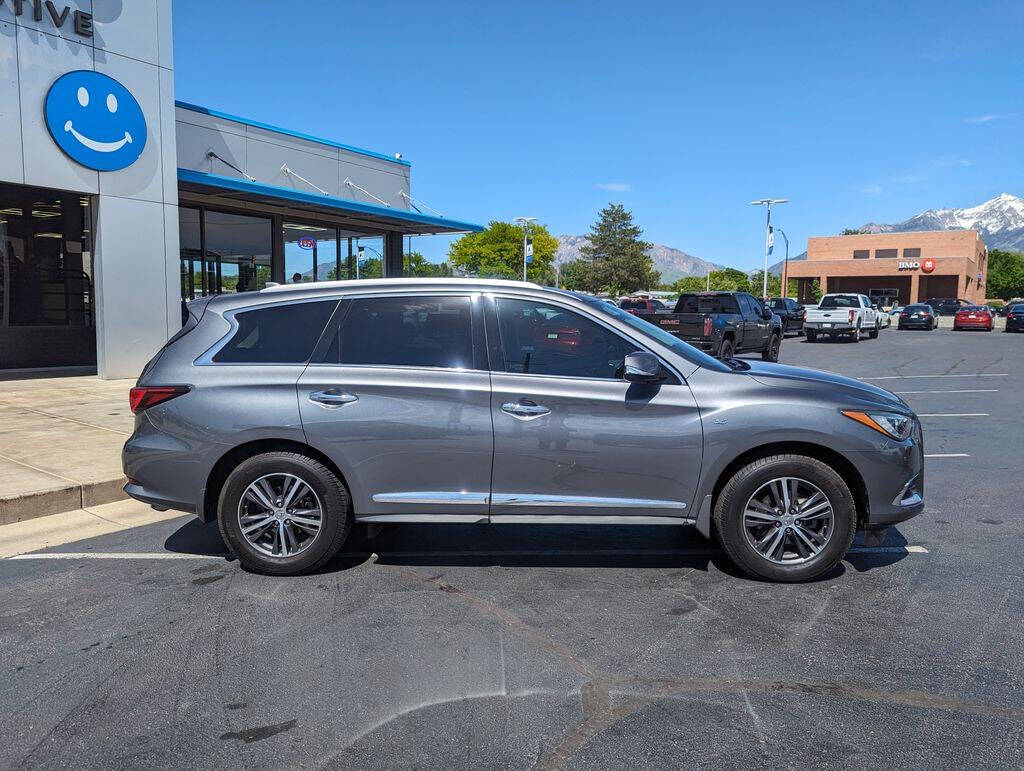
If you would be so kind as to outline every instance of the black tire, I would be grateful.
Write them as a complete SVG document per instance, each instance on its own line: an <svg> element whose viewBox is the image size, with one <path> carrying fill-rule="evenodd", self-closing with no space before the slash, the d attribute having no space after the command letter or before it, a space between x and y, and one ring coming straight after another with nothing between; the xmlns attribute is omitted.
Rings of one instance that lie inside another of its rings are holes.
<svg viewBox="0 0 1024 771"><path fill-rule="evenodd" d="M769 362L778 362L781 346L781 339L779 335L773 334L766 348L762 352L762 360Z"/></svg>
<svg viewBox="0 0 1024 771"><path fill-rule="evenodd" d="M734 357L734 345L732 341L728 339L724 339L720 347L719 356L720 359L728 359Z"/></svg>
<svg viewBox="0 0 1024 771"><path fill-rule="evenodd" d="M855 330L852 336L852 342L856 343L860 343L861 329L859 325Z"/></svg>
<svg viewBox="0 0 1024 771"><path fill-rule="evenodd" d="M772 581L795 582L811 580L831 570L843 559L850 547L856 532L857 513L854 499L844 480L834 469L819 460L802 455L786 454L758 459L744 466L729 479L721 491L715 504L713 518L719 540L731 560L748 575ZM819 488L829 500L833 509L833 527L829 540L820 552L806 561L793 564L777 564L758 552L748 541L743 522L743 513L749 499L762 485L778 477L794 477L808 481Z"/></svg>
<svg viewBox="0 0 1024 771"><path fill-rule="evenodd" d="M809 329L805 330L805 334L807 342L812 343L816 343L818 334L816 330Z"/></svg>
<svg viewBox="0 0 1024 771"><path fill-rule="evenodd" d="M350 497L344 485L332 471L317 460L298 453L277 451L260 454L242 461L230 474L224 484L218 501L218 524L222 538L244 567L255 572L271 575L290 576L309 572L323 565L337 553L345 541L352 527L353 515ZM295 475L307 484L319 499L321 511L320 529L307 547L293 556L272 556L262 552L250 543L242 532L238 514L241 498L250 484L266 474L283 474Z"/></svg>
<svg viewBox="0 0 1024 771"><path fill-rule="evenodd" d="M870 339L877 339L880 332L880 328L878 322L876 322L875 328L868 333Z"/></svg>

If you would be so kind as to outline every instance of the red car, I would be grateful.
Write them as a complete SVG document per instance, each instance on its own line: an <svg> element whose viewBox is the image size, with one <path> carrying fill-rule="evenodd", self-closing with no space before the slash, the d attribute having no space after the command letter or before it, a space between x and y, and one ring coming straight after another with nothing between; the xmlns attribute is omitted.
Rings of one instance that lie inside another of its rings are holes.
<svg viewBox="0 0 1024 771"><path fill-rule="evenodd" d="M953 329L955 331L967 329L980 329L991 332L994 328L994 318L992 312L987 309L976 306L966 306L958 310L954 316Z"/></svg>

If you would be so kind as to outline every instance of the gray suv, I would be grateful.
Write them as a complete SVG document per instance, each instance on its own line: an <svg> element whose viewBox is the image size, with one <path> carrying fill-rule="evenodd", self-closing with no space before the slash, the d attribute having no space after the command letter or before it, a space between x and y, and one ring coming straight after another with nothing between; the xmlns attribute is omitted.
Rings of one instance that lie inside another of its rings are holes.
<svg viewBox="0 0 1024 771"><path fill-rule="evenodd" d="M920 423L905 402L888 391L846 377L759 361L717 360L626 311L595 298L523 283L460 279L394 279L272 287L258 292L216 296L189 303L186 323L146 367L131 395L136 427L122 452L128 495L157 507L193 512L205 522L217 521L225 542L246 568L279 576L302 573L323 565L339 550L356 523L477 523L693 525L707 538L715 534L734 563L751 575L779 581L807 580L830 570L845 556L857 529L878 529L914 516L923 510L923 451Z"/></svg>

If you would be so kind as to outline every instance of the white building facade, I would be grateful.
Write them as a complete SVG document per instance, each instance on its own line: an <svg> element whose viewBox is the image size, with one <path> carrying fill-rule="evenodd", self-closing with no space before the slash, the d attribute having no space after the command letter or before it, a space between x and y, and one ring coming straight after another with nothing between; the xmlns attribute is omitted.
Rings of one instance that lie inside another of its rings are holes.
<svg viewBox="0 0 1024 771"><path fill-rule="evenodd" d="M181 324L181 301L212 293L259 290L267 283L402 275L404 235L474 231L480 227L425 212L410 195L410 164L401 158L365 150L174 100L171 0L0 0L0 371L85 369L106 378L132 377Z"/></svg>

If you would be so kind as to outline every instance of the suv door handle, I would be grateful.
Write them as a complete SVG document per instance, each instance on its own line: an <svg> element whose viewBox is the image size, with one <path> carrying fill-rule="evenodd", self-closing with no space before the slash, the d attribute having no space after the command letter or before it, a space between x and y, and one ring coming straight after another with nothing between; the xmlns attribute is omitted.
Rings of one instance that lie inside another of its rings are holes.
<svg viewBox="0 0 1024 771"><path fill-rule="evenodd" d="M334 409L359 400L356 395L334 388L321 391L309 393L308 399L312 402L316 403L324 407Z"/></svg>
<svg viewBox="0 0 1024 771"><path fill-rule="evenodd" d="M529 399L521 399L517 402L506 402L501 406L502 411L518 419L525 420L533 419L551 413L550 409L542 405L536 403Z"/></svg>

